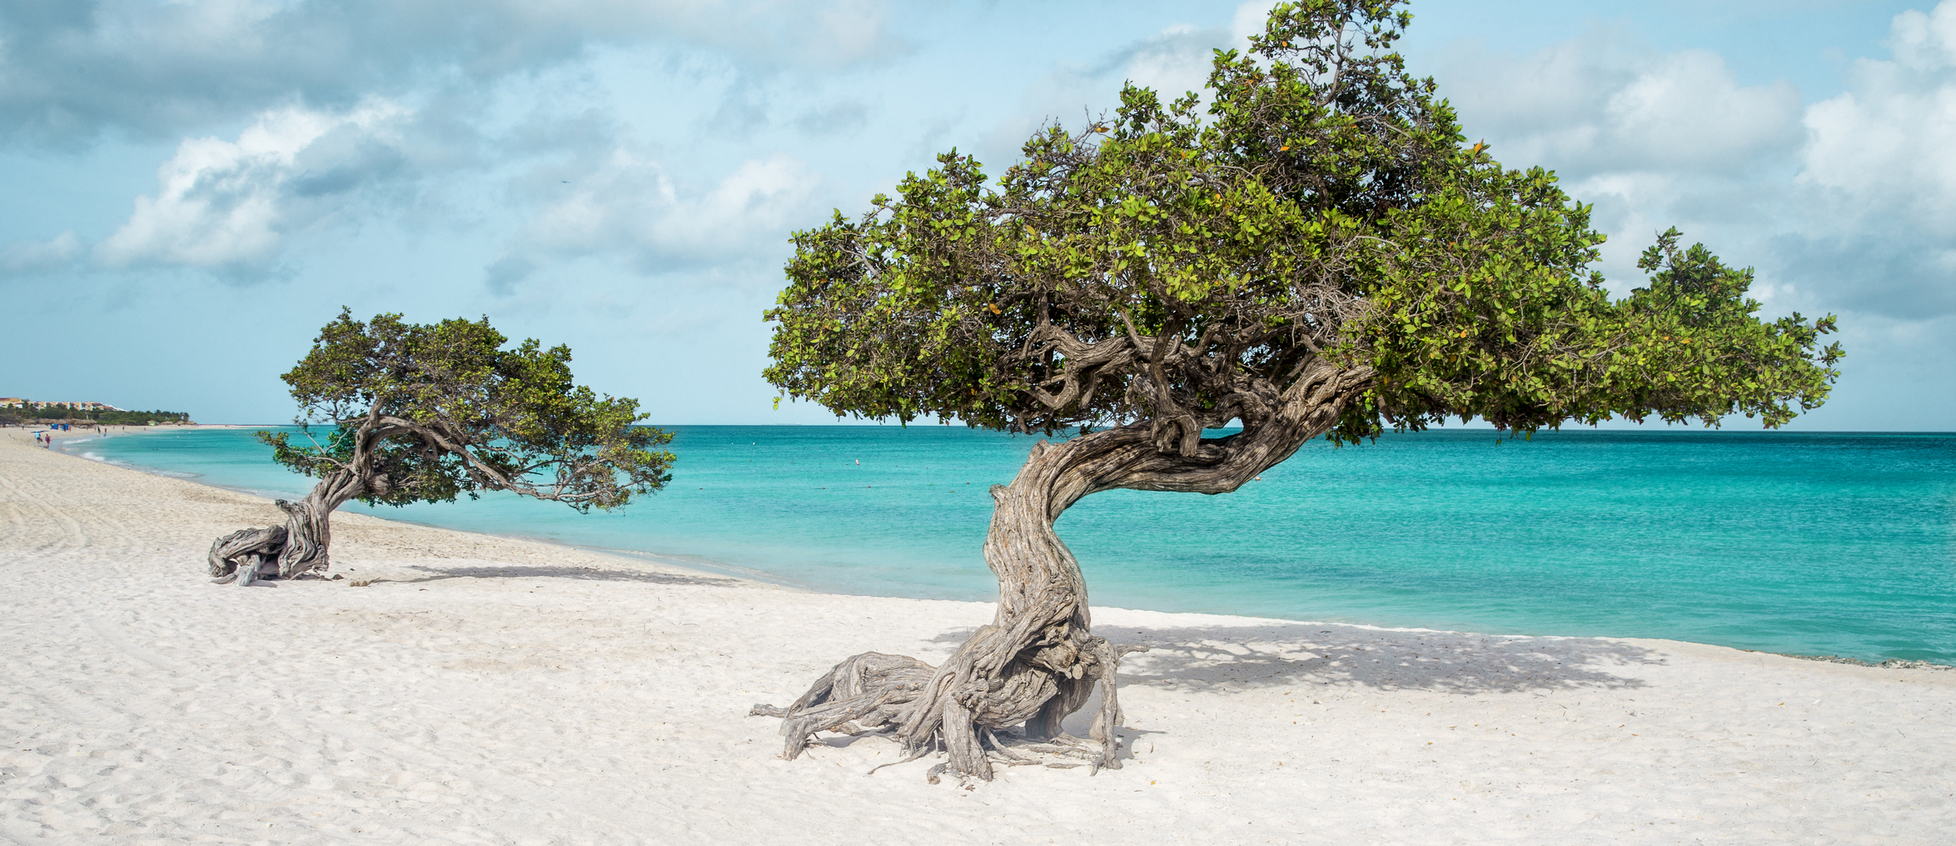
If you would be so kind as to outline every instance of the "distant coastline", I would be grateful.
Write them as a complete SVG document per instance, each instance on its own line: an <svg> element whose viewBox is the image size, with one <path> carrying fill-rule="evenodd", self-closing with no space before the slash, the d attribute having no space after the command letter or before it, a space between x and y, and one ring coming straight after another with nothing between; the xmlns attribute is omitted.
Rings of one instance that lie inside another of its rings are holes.
<svg viewBox="0 0 1956 846"><path fill-rule="evenodd" d="M17 397L0 397L0 426L14 426L55 425L90 428L104 426L196 425L187 412L157 410L147 411L128 410L95 401L75 402L41 401Z"/></svg>

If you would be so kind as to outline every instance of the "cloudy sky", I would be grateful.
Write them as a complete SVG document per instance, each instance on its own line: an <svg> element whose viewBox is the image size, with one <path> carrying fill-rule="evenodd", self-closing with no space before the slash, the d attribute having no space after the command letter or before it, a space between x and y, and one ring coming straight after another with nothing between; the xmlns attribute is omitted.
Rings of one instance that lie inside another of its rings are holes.
<svg viewBox="0 0 1956 846"><path fill-rule="evenodd" d="M68 0L0 4L0 395L187 410L206 423L289 420L293 408L278 378L342 304L361 316L397 310L418 321L486 314L505 334L571 344L580 380L609 393L639 397L662 423L814 423L833 419L815 407L770 408L775 392L760 379L768 332L759 315L779 290L788 232L864 206L867 198L954 146L1003 171L1028 133L1052 118L1075 123L1112 106L1123 79L1178 92L1201 84L1213 48L1235 45L1260 21L1267 2L779 2L775 0ZM1487 139L1504 164L1554 168L1610 236L1603 269L1620 291L1638 283L1633 256L1670 224L1757 274L1767 312L1838 313L1849 354L1831 403L1794 425L1811 430L1950 430L1956 389L1956 3L1827 0L1417 0L1404 52L1458 106L1470 137Z"/></svg>

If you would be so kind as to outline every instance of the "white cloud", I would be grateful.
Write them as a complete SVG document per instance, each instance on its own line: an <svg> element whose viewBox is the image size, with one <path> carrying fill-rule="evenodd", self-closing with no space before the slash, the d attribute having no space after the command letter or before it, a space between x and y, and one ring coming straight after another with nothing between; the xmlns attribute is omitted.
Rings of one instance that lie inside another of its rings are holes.
<svg viewBox="0 0 1956 846"><path fill-rule="evenodd" d="M1638 34L1624 27L1593 27L1587 33L1523 56L1501 55L1474 44L1459 44L1439 55L1435 74L1469 138L1488 141L1496 158L1509 167L1541 166L1556 171L1572 198L1595 206L1591 224L1607 235L1601 267L1612 289L1623 292L1644 282L1635 260L1657 233L1673 226L1739 264L1765 266L1767 242L1793 209L1788 182L1805 134L1800 93L1788 82L1741 85L1720 55L1696 49L1667 52L1650 47ZM1764 272L1753 292L1775 309L1793 294L1792 281Z"/></svg>
<svg viewBox="0 0 1956 846"><path fill-rule="evenodd" d="M1893 317L1906 324L1956 313L1956 182L1956 54L1956 0L1946 0L1930 12L1909 11L1895 17L1891 23L1889 60L1860 59L1850 69L1847 92L1809 106L1805 118L1810 140L1800 156L1798 181L1807 215L1782 238L1791 276L1807 280L1810 287L1832 292L1834 301L1848 309Z"/></svg>
<svg viewBox="0 0 1956 846"><path fill-rule="evenodd" d="M1122 69L1124 77L1136 85L1153 89L1166 101L1171 101L1190 91L1201 92L1205 87L1213 65L1213 50L1229 46L1227 34L1220 29L1200 29L1185 25L1178 25L1167 29L1135 49L1127 56Z"/></svg>
<svg viewBox="0 0 1956 846"><path fill-rule="evenodd" d="M1930 13L1913 10L1906 11L1895 18L1891 26L1890 47L1898 64L1914 69L1931 71L1948 69L1956 65L1956 7L1945 1Z"/></svg>
<svg viewBox="0 0 1956 846"><path fill-rule="evenodd" d="M801 161L778 153L766 159L748 161L697 200L676 202L649 230L649 242L662 254L700 257L724 253L766 239L781 241L794 222L812 219L809 205L819 180Z"/></svg>
<svg viewBox="0 0 1956 846"><path fill-rule="evenodd" d="M1153 37L1118 54L1115 63L1124 78L1144 87L1152 88L1166 100L1172 100L1190 91L1206 95L1205 88L1213 66L1214 51L1220 49L1248 50L1250 36L1262 34L1274 1L1270 0L1248 0L1237 7L1227 28L1200 28L1186 24L1176 24L1163 29Z"/></svg>
<svg viewBox="0 0 1956 846"><path fill-rule="evenodd" d="M1607 100L1599 141L1615 144L1614 156L1620 161L1640 162L1670 169L1732 170L1744 167L1748 161L1795 147L1799 142L1800 94L1789 82L1747 87L1738 85L1721 56L1702 50L1688 50L1667 56L1616 91Z"/></svg>
<svg viewBox="0 0 1956 846"><path fill-rule="evenodd" d="M46 270L68 264L78 258L82 252L80 240L73 231L67 231L47 241L26 241L13 243L0 252L0 268L11 273L16 273Z"/></svg>
<svg viewBox="0 0 1956 846"><path fill-rule="evenodd" d="M1755 293L1772 309L1847 313L1896 328L1956 311L1956 130L1956 0L1947 0L1930 12L1906 12L1894 18L1886 59L1859 59L1849 74L1847 93L1807 106L1787 82L1742 86L1718 55L1703 50L1657 51L1628 30L1601 28L1521 58L1467 48L1445 56L1438 76L1471 137L1490 139L1497 157L1510 166L1544 165L1560 172L1572 197L1596 204L1595 224L1609 235L1603 267L1617 288L1641 281L1631 262L1655 232L1676 224L1692 240L1702 240L1735 264L1757 267Z"/></svg>
<svg viewBox="0 0 1956 846"><path fill-rule="evenodd" d="M0 138L9 144L86 145L111 129L153 138L207 130L210 123L296 101L327 108L349 108L370 96L400 97L430 85L486 85L574 61L596 47L648 45L712 51L754 68L808 67L831 68L878 60L906 49L888 30L883 0L832 0L816 3L787 0L423 0L345 0L331 4L282 0L100 0L96 2L0 3Z"/></svg>
<svg viewBox="0 0 1956 846"><path fill-rule="evenodd" d="M1179 22L1164 28L1148 38L1132 42L1090 66L1061 64L1021 92L1019 109L993 125L976 150L984 161L1013 161L1028 137L1055 121L1077 129L1081 121L1117 107L1119 87L1124 81L1154 90L1164 102L1171 102L1189 91L1203 93L1212 67L1214 50L1246 47L1246 35L1218 27L1202 28ZM1239 8L1234 26L1243 26L1253 12L1259 29L1270 3L1254 0Z"/></svg>
<svg viewBox="0 0 1956 846"><path fill-rule="evenodd" d="M1231 41L1236 46L1246 46L1251 35L1261 35L1265 31L1270 11L1275 5L1274 0L1248 0L1237 7L1233 15L1230 27Z"/></svg>
<svg viewBox="0 0 1956 846"><path fill-rule="evenodd" d="M93 250L97 261L114 269L146 264L220 268L261 265L273 258L284 234L336 212L345 195L365 182L377 163L374 148L388 149L395 141L393 127L409 112L395 103L379 101L336 115L294 107L264 113L233 142L211 137L182 141L174 156L159 167L157 195L136 197L130 218Z"/></svg>
<svg viewBox="0 0 1956 846"><path fill-rule="evenodd" d="M536 173L523 193L545 199L506 253L487 269L487 282L494 291L506 292L544 263L541 256L622 255L646 272L741 262L760 256L772 259L785 252L785 232L819 218L815 200L821 179L801 161L784 154L746 161L705 191L684 191L655 159L621 147L583 173L561 173L574 179L558 180L556 171Z"/></svg>
<svg viewBox="0 0 1956 846"><path fill-rule="evenodd" d="M877 0L841 0L833 5L814 7L814 32L812 37L799 38L793 42L800 52L802 61L827 66L841 66L901 49L888 32L882 3Z"/></svg>
<svg viewBox="0 0 1956 846"><path fill-rule="evenodd" d="M1643 47L1628 33L1603 28L1520 59L1461 50L1443 59L1443 90L1460 110L1465 131L1477 138L1484 134L1496 145L1496 156L1515 164L1545 162L1576 176L1633 171L1728 173L1796 149L1802 139L1800 93L1788 82L1746 87L1738 83L1720 55L1700 49L1663 54Z"/></svg>
<svg viewBox="0 0 1956 846"><path fill-rule="evenodd" d="M1892 61L1860 59L1851 71L1849 92L1811 106L1805 118L1812 139L1803 156L1802 181L1827 190L1853 212L1914 224L1939 237L1956 236L1956 0L1946 0L1930 14L1910 10L1894 19L1891 34Z"/></svg>

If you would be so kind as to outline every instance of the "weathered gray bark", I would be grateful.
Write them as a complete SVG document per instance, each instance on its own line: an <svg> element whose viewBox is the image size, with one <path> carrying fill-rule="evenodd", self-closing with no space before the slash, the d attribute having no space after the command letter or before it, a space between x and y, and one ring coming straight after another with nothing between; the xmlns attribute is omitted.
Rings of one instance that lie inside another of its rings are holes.
<svg viewBox="0 0 1956 846"><path fill-rule="evenodd" d="M275 503L286 515L285 526L244 529L221 537L215 541L208 555L208 564L213 581L220 584L234 582L245 587L263 578L290 579L307 572L326 572L330 566L330 513L368 489L370 482L351 470L339 470L324 477L304 499L297 502L279 500Z"/></svg>
<svg viewBox="0 0 1956 846"><path fill-rule="evenodd" d="M993 774L991 749L1009 763L1027 762L997 736L1023 725L1021 746L1038 750L1084 752L1095 767L1118 768L1120 709L1114 681L1122 655L1138 647L1121 647L1091 634L1086 587L1076 560L1052 529L1057 518L1084 495L1117 488L1217 494L1235 490L1330 428L1372 375L1369 370L1338 370L1325 361L1310 362L1268 414L1245 420L1242 434L1164 450L1154 426L1142 423L1085 435L1057 444L1040 441L1012 483L991 489L996 506L984 550L987 563L1001 582L995 622L981 628L938 668L906 657L867 652L840 663L788 708L758 705L752 714L783 717L784 757L795 758L819 731L890 730L913 759L939 749L948 759L936 769L988 780ZM1097 683L1103 700L1091 728L1091 743L1063 735L1061 722L1087 703Z"/></svg>
<svg viewBox="0 0 1956 846"><path fill-rule="evenodd" d="M247 586L262 575L276 575L277 569L276 562L287 538L287 530L283 525L263 528L246 528L223 536L215 541L208 556L210 574L215 582L222 584L236 580Z"/></svg>
<svg viewBox="0 0 1956 846"><path fill-rule="evenodd" d="M214 582L250 585L262 577L289 579L308 572L325 572L330 568L330 514L347 501L363 496L387 496L391 489L390 477L374 465L377 445L391 437L415 440L414 448L430 458L446 454L461 459L474 489L505 490L543 500L576 503L589 500L602 491L575 483L592 472L610 472L587 462L560 467L555 485L538 486L529 482L522 471L514 474L478 458L458 424L447 421L426 424L385 413L377 404L352 428L350 453L339 468L325 475L305 499L296 502L280 500L275 503L286 515L285 526L241 530L216 539L206 559Z"/></svg>

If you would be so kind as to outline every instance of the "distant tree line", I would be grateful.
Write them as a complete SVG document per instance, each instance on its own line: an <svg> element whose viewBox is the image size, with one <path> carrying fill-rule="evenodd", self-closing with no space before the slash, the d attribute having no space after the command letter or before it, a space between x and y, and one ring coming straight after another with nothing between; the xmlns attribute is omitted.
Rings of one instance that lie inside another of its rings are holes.
<svg viewBox="0 0 1956 846"><path fill-rule="evenodd" d="M38 407L23 406L0 409L0 425L19 425L58 421L76 422L81 421L92 421L102 425L143 425L191 422L188 413L162 410L149 411L103 410L74 407L64 404L51 404Z"/></svg>

